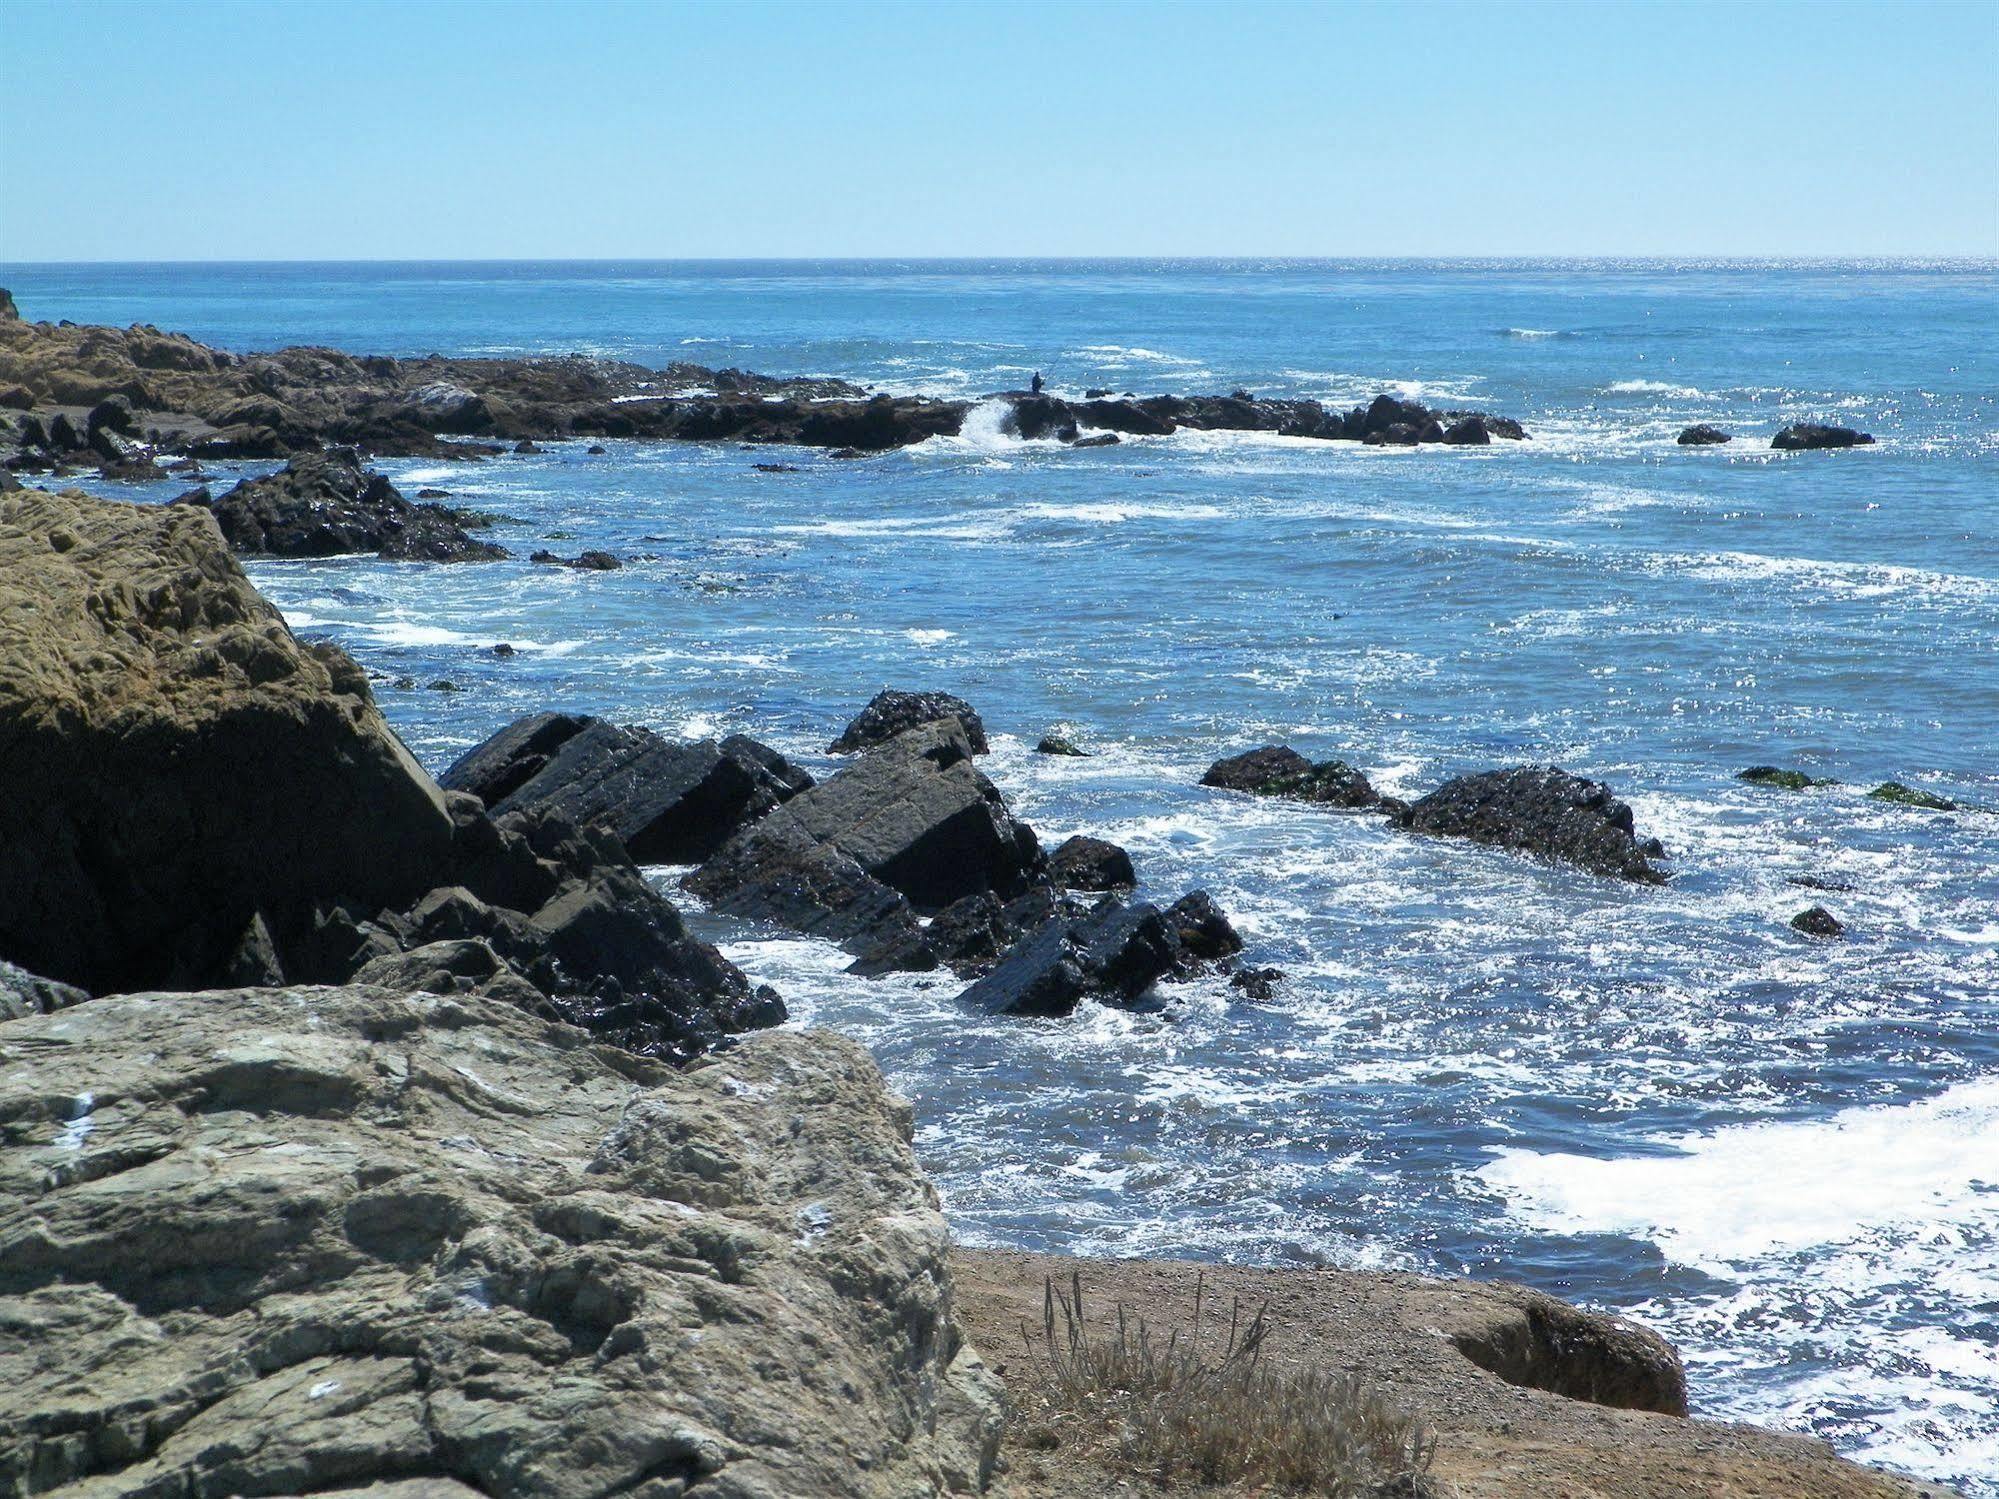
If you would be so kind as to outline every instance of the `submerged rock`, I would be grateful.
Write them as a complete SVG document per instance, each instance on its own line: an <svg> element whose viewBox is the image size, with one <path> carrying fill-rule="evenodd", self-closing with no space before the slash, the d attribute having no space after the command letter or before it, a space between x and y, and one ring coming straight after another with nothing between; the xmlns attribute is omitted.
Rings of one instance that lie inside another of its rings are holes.
<svg viewBox="0 0 1999 1499"><path fill-rule="evenodd" d="M1266 746L1215 762L1201 778L1201 785L1253 794L1358 809L1375 807L1383 801L1363 773L1337 758L1315 764L1288 746Z"/></svg>
<svg viewBox="0 0 1999 1499"><path fill-rule="evenodd" d="M1960 810L1958 803L1933 793L1890 780L1867 792L1869 798L1927 810L1948 811Z"/></svg>
<svg viewBox="0 0 1999 1499"><path fill-rule="evenodd" d="M1815 905L1793 916L1790 921L1791 927L1803 934L1818 939L1837 939L1844 936L1845 930L1842 924L1822 906Z"/></svg>
<svg viewBox="0 0 1999 1499"><path fill-rule="evenodd" d="M1414 831L1516 849L1601 875L1650 884L1664 884L1667 876L1649 862L1665 852L1656 839L1637 839L1631 809L1604 785L1551 767L1524 766L1458 777L1415 802L1401 816L1402 825Z"/></svg>
<svg viewBox="0 0 1999 1499"><path fill-rule="evenodd" d="M1678 435L1676 441L1681 446L1700 446L1726 444L1732 440L1732 434L1710 424L1696 424L1685 428Z"/></svg>
<svg viewBox="0 0 1999 1499"><path fill-rule="evenodd" d="M877 694L828 747L829 754L853 753L883 742L920 725L955 719L962 727L974 755L990 751L983 723L977 711L966 700L946 692L910 692L888 689Z"/></svg>
<svg viewBox="0 0 1999 1499"><path fill-rule="evenodd" d="M1838 785L1835 778L1815 778L1799 770L1765 765L1752 767L1738 773L1737 779L1759 786L1792 791Z"/></svg>
<svg viewBox="0 0 1999 1499"><path fill-rule="evenodd" d="M713 853L736 831L814 782L770 748L740 735L720 742L674 743L643 727L621 727L596 717L543 713L517 720L465 754L439 777L442 787L476 794L495 814L528 810L553 812L581 825L601 823L616 833L634 859L642 863L696 863Z"/></svg>
<svg viewBox="0 0 1999 1499"><path fill-rule="evenodd" d="M8 1245L0 1369L0 1488L218 1495L328 1493L507 1499L687 1493L883 1497L980 1491L991 1477L1001 1421L999 1389L954 1320L947 1225L909 1146L910 1116L860 1046L825 1033L765 1036L704 1067L677 1072L605 1048L493 998L348 988L125 995L0 1026L0 1241Z"/></svg>
<svg viewBox="0 0 1999 1499"><path fill-rule="evenodd" d="M1847 427L1808 423L1798 423L1783 428L1772 440L1771 448L1782 450L1803 450L1853 447L1872 444L1876 441L1872 436Z"/></svg>
<svg viewBox="0 0 1999 1499"><path fill-rule="evenodd" d="M218 499L202 488L175 501L211 511L231 548L242 555L313 557L372 552L386 559L452 562L500 560L509 554L501 547L471 538L449 511L435 504L411 504L383 475L365 470L352 449L335 449L322 454L304 454L292 459L279 473L243 482Z"/></svg>
<svg viewBox="0 0 1999 1499"><path fill-rule="evenodd" d="M1088 753L1063 736L1053 734L1043 735L1036 747L1036 752L1044 755L1080 758L1089 757Z"/></svg>

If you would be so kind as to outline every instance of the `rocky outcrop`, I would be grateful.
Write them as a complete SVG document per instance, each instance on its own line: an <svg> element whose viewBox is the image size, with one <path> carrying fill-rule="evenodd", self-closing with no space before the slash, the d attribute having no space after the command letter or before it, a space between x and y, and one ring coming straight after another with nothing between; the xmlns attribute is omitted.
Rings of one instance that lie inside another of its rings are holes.
<svg viewBox="0 0 1999 1499"><path fill-rule="evenodd" d="M1959 811L1959 803L1934 793L1896 781L1889 781L1875 787L1865 794L1871 799L1927 810L1944 811Z"/></svg>
<svg viewBox="0 0 1999 1499"><path fill-rule="evenodd" d="M493 819L475 798L442 792L414 761L372 704L365 674L336 647L300 644L242 574L208 513L191 507L127 506L73 494L18 493L0 500L0 778L0 956L90 992L345 980L374 960L441 941L482 940L510 966L512 996L650 1055L688 1057L724 1036L782 1019L782 1004L689 934L672 905L646 882L615 837L535 807Z"/></svg>
<svg viewBox="0 0 1999 1499"><path fill-rule="evenodd" d="M680 363L658 369L589 358L477 359L357 357L318 347L245 355L214 349L144 324L118 330L0 319L0 391L36 425L17 427L11 466L40 469L88 463L122 474L178 449L212 457L283 458L333 443L382 453L462 459L533 450L552 440L611 438L805 444L856 457L960 433L972 403L866 392L840 379L782 379ZM1518 421L1485 413L1435 410L1389 396L1342 414L1312 400L1268 400L1240 391L1224 396L1093 397L1080 403L1037 392L1007 392L1003 426L1028 438L1101 443L1110 435L1164 435L1180 429L1262 431L1321 440L1480 443L1526 436ZM88 409L115 396L133 412L132 433L100 427L106 441L93 447L82 422Z"/></svg>
<svg viewBox="0 0 1999 1499"><path fill-rule="evenodd" d="M954 719L963 729L973 754L988 754L989 746L981 716L966 700L947 692L907 692L888 688L877 694L828 747L828 753L841 754L853 753L887 741L914 727Z"/></svg>
<svg viewBox="0 0 1999 1499"><path fill-rule="evenodd" d="M1771 448L1782 450L1805 450L1852 447L1872 444L1876 441L1872 436L1847 427L1808 423L1799 423L1786 426L1772 440Z"/></svg>
<svg viewBox="0 0 1999 1499"><path fill-rule="evenodd" d="M451 511L434 503L412 504L383 475L365 469L353 449L337 449L294 457L280 472L241 483L217 499L204 487L182 496L176 503L210 510L231 548L242 555L300 558L371 552L389 560L451 562L499 560L509 555L503 548L472 538Z"/></svg>
<svg viewBox="0 0 1999 1499"><path fill-rule="evenodd" d="M938 911L969 894L988 893L1004 898L1023 893L1039 875L1043 858L1031 829L1013 819L997 789L973 765L970 737L954 717L911 728L860 756L853 765L745 828L687 881L688 889L719 909L849 939L869 932L856 921L901 923L905 914L877 892L885 888L919 911ZM824 895L832 908L809 924L799 919L801 901L816 903L815 895Z"/></svg>
<svg viewBox="0 0 1999 1499"><path fill-rule="evenodd" d="M1404 826L1418 833L1459 838L1523 851L1596 874L1649 884L1663 884L1667 876L1650 862L1664 853L1656 839L1638 840L1631 809L1605 786L1551 767L1525 766L1458 777L1413 803L1400 817Z"/></svg>
<svg viewBox="0 0 1999 1499"><path fill-rule="evenodd" d="M1072 758L1086 758L1090 755L1065 736L1050 733L1043 736L1037 743L1035 747L1037 753L1050 756Z"/></svg>
<svg viewBox="0 0 1999 1499"><path fill-rule="evenodd" d="M561 566L580 571L615 571L623 568L623 563L611 553L595 550L585 551L572 558L565 558L549 550L537 550L531 554L529 560L537 564Z"/></svg>
<svg viewBox="0 0 1999 1499"><path fill-rule="evenodd" d="M1013 947L991 972L961 993L960 1002L986 1013L1027 1016L1063 1016L1087 999L1118 1007L1139 1003L1161 979L1191 976L1241 950L1240 939L1206 892L1194 892L1164 912L1149 903L1128 904L1110 894L1080 918L1051 921Z"/></svg>
<svg viewBox="0 0 1999 1499"><path fill-rule="evenodd" d="M442 787L476 794L493 813L550 811L580 825L602 824L616 833L634 859L644 863L696 863L713 853L734 833L814 782L770 748L744 736L688 744L674 743L643 727L621 727L597 717L544 713L517 720L463 756L439 777Z"/></svg>
<svg viewBox="0 0 1999 1499"><path fill-rule="evenodd" d="M450 861L454 828L442 798L373 707L364 673L335 647L301 645L241 573L205 510L127 505L28 490L0 500L0 780L0 954L91 991L213 982L260 911L273 927L296 927L319 899L338 896L375 908L406 903L430 887Z"/></svg>
<svg viewBox="0 0 1999 1499"><path fill-rule="evenodd" d="M1732 434L1712 425L1702 423L1683 428L1675 440L1681 446L1702 446L1726 444L1732 440Z"/></svg>
<svg viewBox="0 0 1999 1499"><path fill-rule="evenodd" d="M1383 800L1361 772L1338 758L1314 764L1289 746L1266 746L1215 762L1202 777L1201 785L1246 792L1254 795L1304 801L1352 809L1379 807Z"/></svg>
<svg viewBox="0 0 1999 1499"><path fill-rule="evenodd" d="M958 1328L939 1201L910 1152L911 1119L860 1047L824 1034L766 1036L687 1072L654 1066L490 998L351 988L128 995L0 1025L0 1324L0 1491L185 1495L364 1493L433 1499L592 1499L606 1495L821 1495L881 1499L982 1490L1000 1433L999 1390Z"/></svg>

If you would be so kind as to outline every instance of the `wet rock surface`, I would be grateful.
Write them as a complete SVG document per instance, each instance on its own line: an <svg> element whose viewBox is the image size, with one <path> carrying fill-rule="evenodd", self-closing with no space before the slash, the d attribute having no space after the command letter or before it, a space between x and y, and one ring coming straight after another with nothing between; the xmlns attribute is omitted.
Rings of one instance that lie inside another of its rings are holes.
<svg viewBox="0 0 1999 1499"><path fill-rule="evenodd" d="M459 759L438 778L444 788L474 793L497 815L515 811L549 811L582 825L601 823L617 834L633 858L642 863L695 864L713 853L734 833L814 782L773 750L741 735L720 742L674 743L643 727L622 727L594 717L544 713L517 720Z"/></svg>
<svg viewBox="0 0 1999 1499"><path fill-rule="evenodd" d="M1158 982L1171 977L1190 977L1241 949L1241 941L1206 892L1194 892L1163 912L1151 903L1131 903L1109 894L1081 917L1053 920L1014 946L989 973L961 993L960 1002L987 1013L1026 1016L1064 1016L1086 999L1119 1007L1140 1003Z"/></svg>
<svg viewBox="0 0 1999 1499"><path fill-rule="evenodd" d="M1100 892L1130 888L1136 885L1137 877L1129 854L1117 844L1079 833L1055 848L1048 858L1048 874L1056 885L1069 890Z"/></svg>
<svg viewBox="0 0 1999 1499"><path fill-rule="evenodd" d="M1605 786L1551 767L1524 766L1456 778L1415 802L1400 816L1404 826L1417 833L1458 838L1523 851L1596 874L1649 884L1663 884L1667 876L1650 861L1664 855L1656 840L1637 839L1631 809Z"/></svg>
<svg viewBox="0 0 1999 1499"><path fill-rule="evenodd" d="M1872 436L1847 427L1810 423L1797 423L1784 428L1772 439L1771 448L1782 450L1803 450L1847 448L1874 444L1875 440Z"/></svg>
<svg viewBox="0 0 1999 1499"><path fill-rule="evenodd" d="M175 503L203 508L213 514L229 546L240 555L300 558L370 552L389 560L448 562L494 561L509 555L502 547L473 538L448 509L433 503L411 503L381 474L366 470L353 449L337 449L294 457L276 474L244 481L218 498L202 487L183 496Z"/></svg>
<svg viewBox="0 0 1999 1499"><path fill-rule="evenodd" d="M1732 434L1710 424L1702 423L1684 428L1676 438L1677 444L1683 446L1705 446L1725 444L1732 441Z"/></svg>
<svg viewBox="0 0 1999 1499"><path fill-rule="evenodd" d="M910 1117L859 1046L825 1034L773 1035L682 1073L627 1056L491 998L351 987L128 995L0 1025L0 1109L12 1123L0 1152L0 1322L0 1489L131 1494L417 1493L582 1499L608 1494L913 1496L984 1488L1000 1429L999 1387L964 1339L953 1309L946 1223L909 1147Z"/></svg>
<svg viewBox="0 0 1999 1499"><path fill-rule="evenodd" d="M1256 795L1319 803L1353 809L1376 807L1383 801L1362 772L1338 759L1315 764L1288 746L1266 746L1215 762L1200 780L1203 786L1243 791Z"/></svg>
<svg viewBox="0 0 1999 1499"><path fill-rule="evenodd" d="M948 692L911 692L889 689L877 694L828 747L828 753L841 754L854 753L889 740L915 727L953 719L961 726L973 754L984 754L990 751L982 719L969 702Z"/></svg>

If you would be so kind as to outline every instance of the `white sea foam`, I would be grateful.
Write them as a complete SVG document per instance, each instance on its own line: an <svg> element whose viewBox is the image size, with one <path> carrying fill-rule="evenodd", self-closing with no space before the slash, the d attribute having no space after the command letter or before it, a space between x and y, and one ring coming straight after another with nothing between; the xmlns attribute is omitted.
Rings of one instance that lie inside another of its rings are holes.
<svg viewBox="0 0 1999 1499"><path fill-rule="evenodd" d="M1976 1220L1999 1231L1999 1076L1963 1082L1918 1103L1851 1107L1823 1120L1756 1123L1662 1141L1673 1154L1608 1159L1504 1149L1478 1175L1507 1197L1514 1215L1539 1229L1569 1233L1616 1233L1650 1240L1675 1261L1711 1269L1786 1251L1850 1242L1872 1227L1915 1223L1931 1233Z"/></svg>
<svg viewBox="0 0 1999 1499"><path fill-rule="evenodd" d="M1699 388L1688 385L1645 379L1629 379L1611 382L1603 388L1605 394L1652 394L1684 399L1697 399L1705 394Z"/></svg>

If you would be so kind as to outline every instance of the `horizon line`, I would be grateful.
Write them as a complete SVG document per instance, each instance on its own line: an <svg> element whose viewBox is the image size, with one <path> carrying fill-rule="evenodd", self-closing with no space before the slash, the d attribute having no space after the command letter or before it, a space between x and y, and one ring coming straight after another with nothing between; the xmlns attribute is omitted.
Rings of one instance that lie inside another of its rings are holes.
<svg viewBox="0 0 1999 1499"><path fill-rule="evenodd" d="M1999 251L1975 253L1932 251L1743 253L1720 251L1652 252L1549 252L1515 253L1463 252L1414 254L1372 253L1312 254L1049 254L681 255L403 256L125 259L121 258L0 259L0 267L29 269L101 267L491 265L576 265L879 264L883 263L936 264L991 262L1030 265L1087 262L1131 265L1170 262L1218 265L1254 261L1284 264L1394 262L1440 264L1469 261L1522 264L1557 262L1659 262L1716 261L1748 265L1940 262L1999 267Z"/></svg>

